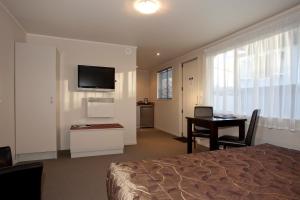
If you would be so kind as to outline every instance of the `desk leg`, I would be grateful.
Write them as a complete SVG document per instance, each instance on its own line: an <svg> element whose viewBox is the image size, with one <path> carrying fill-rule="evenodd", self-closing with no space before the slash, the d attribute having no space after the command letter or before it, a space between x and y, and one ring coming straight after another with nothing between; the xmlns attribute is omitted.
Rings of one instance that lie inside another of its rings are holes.
<svg viewBox="0 0 300 200"><path fill-rule="evenodd" d="M187 119L187 153L189 153L187 154L192 153L192 123L190 119Z"/></svg>
<svg viewBox="0 0 300 200"><path fill-rule="evenodd" d="M211 151L216 150L218 150L218 143L217 145L218 137L218 127L212 126L211 126L210 143L210 149Z"/></svg>
<svg viewBox="0 0 300 200"><path fill-rule="evenodd" d="M240 124L239 127L239 140L241 141L245 139L245 122L244 122Z"/></svg>

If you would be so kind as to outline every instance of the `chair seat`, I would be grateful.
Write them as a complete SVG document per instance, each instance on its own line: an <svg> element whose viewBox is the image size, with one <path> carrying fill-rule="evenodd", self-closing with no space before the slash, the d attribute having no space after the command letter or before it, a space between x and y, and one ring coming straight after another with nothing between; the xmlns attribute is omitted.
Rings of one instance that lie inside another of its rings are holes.
<svg viewBox="0 0 300 200"><path fill-rule="evenodd" d="M219 147L221 145L225 146L238 147L243 147L248 146L243 142L245 141L231 141L219 140L218 143Z"/></svg>
<svg viewBox="0 0 300 200"><path fill-rule="evenodd" d="M201 137L208 138L210 137L210 133L211 133L210 129L205 128L201 127L197 127L192 133L192 137Z"/></svg>
<svg viewBox="0 0 300 200"><path fill-rule="evenodd" d="M248 146L246 145L244 140L239 140L239 137L227 135L225 135L218 138L218 145L228 146L237 147L241 147Z"/></svg>
<svg viewBox="0 0 300 200"><path fill-rule="evenodd" d="M218 138L219 142L220 140L227 141L233 141L237 142L241 140L238 139L240 138L236 136L224 135Z"/></svg>
<svg viewBox="0 0 300 200"><path fill-rule="evenodd" d="M210 134L208 133L197 132L193 132L192 135L192 137L197 137L210 138Z"/></svg>
<svg viewBox="0 0 300 200"><path fill-rule="evenodd" d="M206 133L210 132L210 129L208 129L203 127L195 126L194 128L194 132L208 132Z"/></svg>

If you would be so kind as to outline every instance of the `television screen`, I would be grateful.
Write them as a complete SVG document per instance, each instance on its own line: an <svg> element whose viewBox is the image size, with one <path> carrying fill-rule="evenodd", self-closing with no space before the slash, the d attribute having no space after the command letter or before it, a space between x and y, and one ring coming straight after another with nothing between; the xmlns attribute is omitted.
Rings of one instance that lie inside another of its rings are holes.
<svg viewBox="0 0 300 200"><path fill-rule="evenodd" d="M111 90L115 89L115 68L106 67L90 66L82 65L78 65L78 88L95 89L106 89Z"/></svg>

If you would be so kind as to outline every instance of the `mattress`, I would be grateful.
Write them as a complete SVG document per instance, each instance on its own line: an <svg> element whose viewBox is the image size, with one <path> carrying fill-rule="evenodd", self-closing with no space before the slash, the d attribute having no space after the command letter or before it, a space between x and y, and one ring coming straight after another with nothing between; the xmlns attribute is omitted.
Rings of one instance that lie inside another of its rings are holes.
<svg viewBox="0 0 300 200"><path fill-rule="evenodd" d="M215 199L219 200L252 199L283 199L300 200L300 151L283 148L268 144L258 145L258 146L215 151L184 155L154 160L131 161L111 164L107 176L107 193L110 200L167 200L192 200L196 199L205 200Z"/></svg>

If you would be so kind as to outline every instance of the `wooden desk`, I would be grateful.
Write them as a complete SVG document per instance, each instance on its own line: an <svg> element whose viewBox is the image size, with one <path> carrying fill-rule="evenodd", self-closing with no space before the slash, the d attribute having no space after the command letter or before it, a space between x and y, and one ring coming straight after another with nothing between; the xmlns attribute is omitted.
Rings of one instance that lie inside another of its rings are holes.
<svg viewBox="0 0 300 200"><path fill-rule="evenodd" d="M210 129L211 130L210 139L210 150L217 150L218 148L218 143L217 145L218 137L218 128L221 127L231 127L238 126L239 128L239 139L242 140L245 138L245 123L248 119L234 118L226 118L228 119L220 118L202 118L186 117L187 121L187 153L192 153L192 134L193 124L206 128Z"/></svg>

